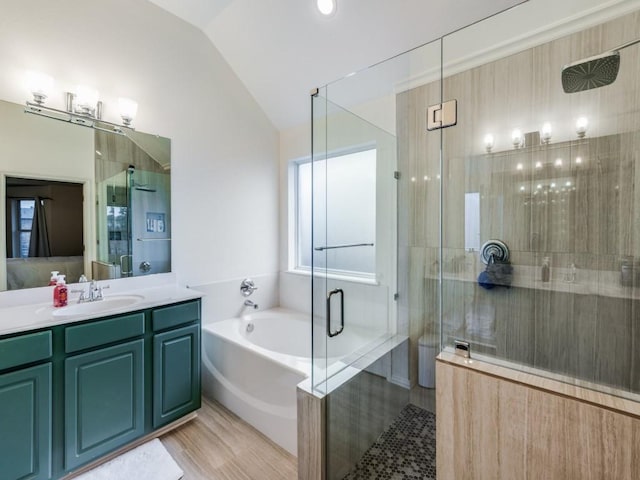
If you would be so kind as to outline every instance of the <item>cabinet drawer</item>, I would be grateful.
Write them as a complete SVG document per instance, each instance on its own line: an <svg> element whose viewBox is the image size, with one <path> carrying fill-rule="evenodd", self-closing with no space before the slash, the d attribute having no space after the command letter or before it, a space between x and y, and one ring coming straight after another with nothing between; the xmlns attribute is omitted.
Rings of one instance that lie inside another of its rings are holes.
<svg viewBox="0 0 640 480"><path fill-rule="evenodd" d="M38 361L47 359L52 356L52 338L51 331L41 332L13 337L0 340L0 370Z"/></svg>
<svg viewBox="0 0 640 480"><path fill-rule="evenodd" d="M194 301L192 302L154 309L152 313L152 327L153 331L158 331L196 321L200 319L200 301Z"/></svg>
<svg viewBox="0 0 640 480"><path fill-rule="evenodd" d="M145 331L144 320L144 312L134 314L121 316L105 320L101 320L76 326L68 327L65 330L65 353L71 353L81 350L111 343L142 335Z"/></svg>

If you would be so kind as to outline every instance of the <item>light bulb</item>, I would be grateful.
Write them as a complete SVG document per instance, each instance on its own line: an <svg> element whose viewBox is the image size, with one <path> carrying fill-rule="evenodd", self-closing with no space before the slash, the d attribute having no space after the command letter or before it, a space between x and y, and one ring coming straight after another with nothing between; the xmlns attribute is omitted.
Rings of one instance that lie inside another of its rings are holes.
<svg viewBox="0 0 640 480"><path fill-rule="evenodd" d="M580 157L576 157L575 162L577 164L582 164L582 158Z"/></svg>
<svg viewBox="0 0 640 480"><path fill-rule="evenodd" d="M54 80L51 76L40 72L28 71L26 74L26 82L28 90L33 96L34 102L40 105L44 103L45 99L49 96L53 88Z"/></svg>
<svg viewBox="0 0 640 480"><path fill-rule="evenodd" d="M542 168L543 164L542 166L542 162L538 161L537 161L535 165L535 168L539 169Z"/></svg>
<svg viewBox="0 0 640 480"><path fill-rule="evenodd" d="M562 166L563 162L561 158L557 158L554 163L556 167L558 167Z"/></svg>
<svg viewBox="0 0 640 480"><path fill-rule="evenodd" d="M118 102L120 114L121 117L125 126L130 126L137 113L138 105L135 101L128 98L118 98Z"/></svg>
<svg viewBox="0 0 640 480"><path fill-rule="evenodd" d="M484 145L487 152L489 154L494 146L494 136L491 134L486 134L484 138Z"/></svg>
<svg viewBox="0 0 640 480"><path fill-rule="evenodd" d="M516 169L520 171L523 170L524 167L522 163L519 163L516 165Z"/></svg>
<svg viewBox="0 0 640 480"><path fill-rule="evenodd" d="M549 122L545 122L542 127L541 130L541 138L542 142L546 144L550 141L551 137L552 129L551 125Z"/></svg>
<svg viewBox="0 0 640 480"><path fill-rule="evenodd" d="M336 4L336 0L317 0L317 7L321 14L326 15L324 16L329 16L335 13L337 5Z"/></svg>
<svg viewBox="0 0 640 480"><path fill-rule="evenodd" d="M78 113L93 115L97 105L99 97L99 92L94 88L84 85L77 85L75 93L75 108Z"/></svg>
<svg viewBox="0 0 640 480"><path fill-rule="evenodd" d="M585 117L579 117L576 122L576 132L579 138L583 138L586 134L587 129L588 125L588 119Z"/></svg>
<svg viewBox="0 0 640 480"><path fill-rule="evenodd" d="M520 129L514 129L512 132L512 141L514 148L518 148L522 146L523 142L523 140L522 133Z"/></svg>

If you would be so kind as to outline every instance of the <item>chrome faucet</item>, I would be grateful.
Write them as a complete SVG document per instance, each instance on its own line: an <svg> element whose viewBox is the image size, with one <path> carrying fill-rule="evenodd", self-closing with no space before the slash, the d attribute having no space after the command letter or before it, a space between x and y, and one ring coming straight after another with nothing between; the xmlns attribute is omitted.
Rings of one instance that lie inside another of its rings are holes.
<svg viewBox="0 0 640 480"><path fill-rule="evenodd" d="M248 299L244 301L244 305L248 307L252 307L254 309L258 309L259 307L259 305Z"/></svg>
<svg viewBox="0 0 640 480"><path fill-rule="evenodd" d="M87 291L83 290L72 290L71 293L80 293L80 295L77 303L81 303L97 301L103 300L103 289L109 288L109 285L99 285L95 280L91 280Z"/></svg>

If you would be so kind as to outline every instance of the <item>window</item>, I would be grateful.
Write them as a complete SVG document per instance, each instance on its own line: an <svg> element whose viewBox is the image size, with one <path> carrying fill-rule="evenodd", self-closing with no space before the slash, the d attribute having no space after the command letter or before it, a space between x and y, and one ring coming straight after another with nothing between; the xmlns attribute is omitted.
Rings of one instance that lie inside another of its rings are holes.
<svg viewBox="0 0 640 480"><path fill-rule="evenodd" d="M14 248L13 257L27 258L29 255L29 247L34 214L35 203L35 199L20 199L14 201L14 223L15 227L14 232Z"/></svg>
<svg viewBox="0 0 640 480"><path fill-rule="evenodd" d="M370 149L347 154L333 156L316 162L312 165L310 160L294 163L295 203L295 224L296 228L295 243L295 269L310 271L312 254L315 268L327 268L330 273L352 276L373 277L375 272L375 249L373 245L342 248L330 248L323 250L312 250L311 243L312 222L311 215L312 204L311 185L313 175L315 200L313 204L315 218L313 229L315 238L314 247L332 247L359 244L374 244L376 224L376 149Z"/></svg>

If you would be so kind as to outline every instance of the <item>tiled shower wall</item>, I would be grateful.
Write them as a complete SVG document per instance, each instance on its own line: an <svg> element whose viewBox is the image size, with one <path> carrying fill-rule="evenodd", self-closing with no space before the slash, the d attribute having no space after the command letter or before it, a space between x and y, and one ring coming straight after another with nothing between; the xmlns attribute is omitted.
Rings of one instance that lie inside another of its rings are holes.
<svg viewBox="0 0 640 480"><path fill-rule="evenodd" d="M640 45L621 50L621 67L617 80L610 86L568 95L561 90L561 71L564 64L603 52L636 38L640 29L640 14L636 13L460 73L446 75L448 37L443 40L445 75L442 86L439 81L399 94L397 105L400 183L400 255L408 258L410 277L408 296L413 380L417 374L417 340L425 332L438 338L438 275L442 268L442 321L445 345L451 345L454 337L472 341L472 349L517 363L640 393L640 275L635 274L632 285L621 285L621 263L640 260L640 125L640 88L637 82L640 72ZM474 281L483 268L477 249L465 244L465 193L480 193L480 245L490 239L500 239L510 247L514 274L512 287L484 290ZM458 125L440 132L426 132L426 107L440 102L441 87L445 100L458 99ZM510 130L517 127L528 133L525 148L513 149ZM550 144L541 144L537 131L546 120L555 127ZM588 116L590 125L585 139L577 139L574 124L579 116ZM545 256L551 260L551 282L542 282L540 266ZM483 136L493 132L497 142L491 153L484 151ZM440 142L444 164L440 170ZM440 188L442 181L442 231ZM439 252L442 235L442 266Z"/></svg>

